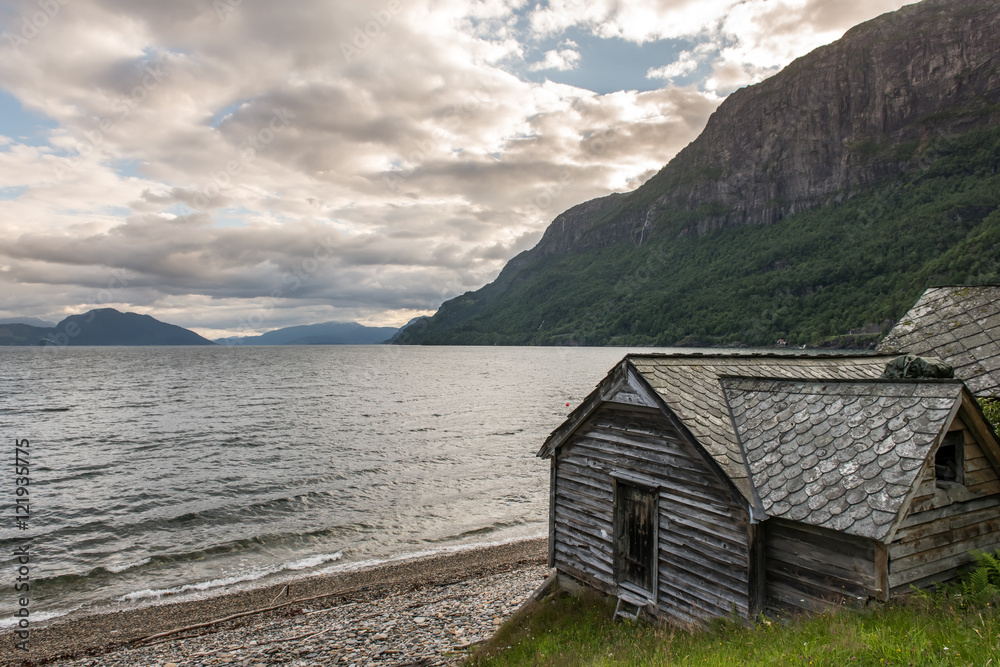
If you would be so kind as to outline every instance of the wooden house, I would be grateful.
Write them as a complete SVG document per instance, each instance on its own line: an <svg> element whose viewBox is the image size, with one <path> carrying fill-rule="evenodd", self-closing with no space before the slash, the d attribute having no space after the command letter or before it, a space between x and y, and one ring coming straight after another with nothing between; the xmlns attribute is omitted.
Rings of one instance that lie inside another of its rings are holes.
<svg viewBox="0 0 1000 667"><path fill-rule="evenodd" d="M955 367L955 376L963 380L975 396L1000 396L1000 286L949 286L929 288L879 345L879 351L938 357Z"/></svg>
<svg viewBox="0 0 1000 667"><path fill-rule="evenodd" d="M622 360L544 444L539 454L551 461L549 562L563 580L582 584L619 598L619 608L641 609L672 623L695 624L708 618L735 613L747 619L768 608L812 608L849 599L886 599L915 585L949 577L969 561L968 550L1000 547L1000 445L969 391L958 380L890 381L879 378L890 356L837 357L770 355L631 355Z"/></svg>

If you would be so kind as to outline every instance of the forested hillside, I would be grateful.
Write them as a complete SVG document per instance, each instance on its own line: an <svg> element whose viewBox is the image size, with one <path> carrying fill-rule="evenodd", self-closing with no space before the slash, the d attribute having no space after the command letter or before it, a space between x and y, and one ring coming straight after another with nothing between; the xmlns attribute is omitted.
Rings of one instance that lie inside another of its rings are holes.
<svg viewBox="0 0 1000 667"><path fill-rule="evenodd" d="M856 27L839 41L803 57L766 82L735 92L715 113L702 135L638 190L585 203L557 217L536 247L513 259L494 283L444 303L436 315L402 330L395 342L435 344L549 344L624 345L727 344L770 345L782 337L792 344L867 344L877 338L931 284L1000 282L1000 61L994 43L1000 27L1000 4L983 0L929 0Z"/></svg>

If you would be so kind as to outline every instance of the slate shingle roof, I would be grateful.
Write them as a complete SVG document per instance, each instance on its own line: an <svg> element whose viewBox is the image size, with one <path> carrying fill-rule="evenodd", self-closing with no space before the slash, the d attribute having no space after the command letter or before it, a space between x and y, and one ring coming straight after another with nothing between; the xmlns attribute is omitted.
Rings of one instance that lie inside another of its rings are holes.
<svg viewBox="0 0 1000 667"><path fill-rule="evenodd" d="M767 514L878 540L886 538L935 441L957 410L963 386L957 381L925 382L821 382L728 378L721 381L755 489Z"/></svg>
<svg viewBox="0 0 1000 667"><path fill-rule="evenodd" d="M728 410L720 379L725 376L739 376L769 378L830 379L875 379L881 375L886 363L893 357L875 356L742 355L629 355L628 359L646 381L719 465L748 501L754 501L743 456Z"/></svg>
<svg viewBox="0 0 1000 667"><path fill-rule="evenodd" d="M981 396L1000 394L1000 286L950 287L929 288L879 345L878 351L940 357L955 367L956 377L964 380L972 393Z"/></svg>

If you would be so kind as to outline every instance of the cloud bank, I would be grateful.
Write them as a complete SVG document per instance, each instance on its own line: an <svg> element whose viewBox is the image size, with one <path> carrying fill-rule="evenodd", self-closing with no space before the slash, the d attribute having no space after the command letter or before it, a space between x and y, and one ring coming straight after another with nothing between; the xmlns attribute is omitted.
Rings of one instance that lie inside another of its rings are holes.
<svg viewBox="0 0 1000 667"><path fill-rule="evenodd" d="M289 5L257 0L24 0L4 7L0 86L39 127L31 136L0 128L0 316L24 315L53 319L103 305L147 313L215 337L334 319L395 326L493 278L511 257L535 244L549 221L568 207L594 197L635 188L695 137L726 94L774 72L795 57L836 38L852 25L903 5L896 0L648 0L632 2L557 0L535 5L517 0L399 0L364 5L333 0L305 0ZM664 62L647 70L652 89L596 93L584 87L526 80L522 72L556 73L581 68L581 47L565 36L572 30L638 44L663 44Z"/></svg>

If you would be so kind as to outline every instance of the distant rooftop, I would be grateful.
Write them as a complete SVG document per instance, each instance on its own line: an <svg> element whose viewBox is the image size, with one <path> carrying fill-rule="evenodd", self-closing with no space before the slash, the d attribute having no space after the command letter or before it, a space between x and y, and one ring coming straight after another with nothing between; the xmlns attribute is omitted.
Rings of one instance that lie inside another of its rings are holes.
<svg viewBox="0 0 1000 667"><path fill-rule="evenodd" d="M978 396L992 396L1000 394L1000 285L985 286L943 286L928 289L879 345L878 351L885 353L899 353L939 357L955 367L956 377L965 381L971 392Z"/></svg>

